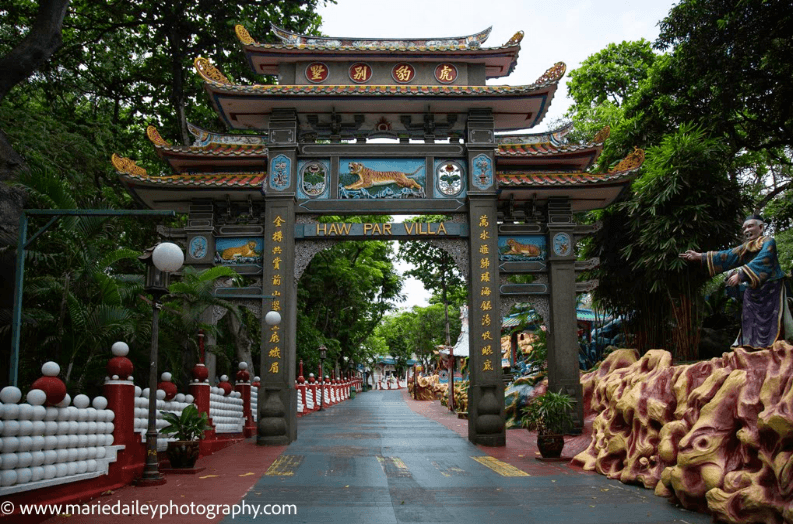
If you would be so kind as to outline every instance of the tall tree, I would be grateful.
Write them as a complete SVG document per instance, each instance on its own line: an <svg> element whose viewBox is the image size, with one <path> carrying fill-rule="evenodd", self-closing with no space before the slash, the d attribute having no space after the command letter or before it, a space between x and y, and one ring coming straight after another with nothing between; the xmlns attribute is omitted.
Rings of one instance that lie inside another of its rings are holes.
<svg viewBox="0 0 793 524"><path fill-rule="evenodd" d="M419 241L400 242L399 258L415 266L406 272L407 276L413 277L422 282L425 288L438 294L444 307L445 325L445 345L451 345L451 337L449 317L450 297L455 294L459 295L461 290L465 290L465 282L460 271L451 255L444 249ZM442 215L426 215L412 218L411 221L427 223L448 220L450 218Z"/></svg>

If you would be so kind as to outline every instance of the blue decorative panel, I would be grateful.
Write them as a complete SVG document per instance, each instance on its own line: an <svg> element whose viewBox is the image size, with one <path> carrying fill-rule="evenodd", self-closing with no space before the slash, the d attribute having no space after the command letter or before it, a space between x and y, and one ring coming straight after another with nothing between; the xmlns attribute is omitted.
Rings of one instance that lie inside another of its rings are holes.
<svg viewBox="0 0 793 524"><path fill-rule="evenodd" d="M552 241L553 245L553 252L558 256L568 256L572 255L573 251L573 246L571 237L568 233L564 232L560 232L555 234Z"/></svg>
<svg viewBox="0 0 793 524"><path fill-rule="evenodd" d="M376 159L342 158L339 165L339 199L363 199L384 198L397 199L426 197L426 172L424 159Z"/></svg>
<svg viewBox="0 0 793 524"><path fill-rule="evenodd" d="M547 257L547 241L545 235L523 235L519 236L498 236L499 261L544 261Z"/></svg>
<svg viewBox="0 0 793 524"><path fill-rule="evenodd" d="M473 176L473 183L475 187L481 190L486 190L491 188L493 184L493 176L492 159L483 153L473 158L472 162Z"/></svg>
<svg viewBox="0 0 793 524"><path fill-rule="evenodd" d="M279 154L270 161L269 185L270 188L277 191L282 191L289 187L291 180L291 159L284 155Z"/></svg>
<svg viewBox="0 0 793 524"><path fill-rule="evenodd" d="M261 264L263 259L262 237L237 237L235 238L216 238L215 247L215 263L227 265L246 264Z"/></svg>
<svg viewBox="0 0 793 524"><path fill-rule="evenodd" d="M466 196L466 187L467 173L464 161L455 159L451 160L436 159L434 165L434 196L437 198L459 198Z"/></svg>
<svg viewBox="0 0 793 524"><path fill-rule="evenodd" d="M329 197L330 181L329 160L298 160L298 189L297 191L299 199L325 199Z"/></svg>
<svg viewBox="0 0 793 524"><path fill-rule="evenodd" d="M207 256L208 242L206 236L195 236L190 242L188 248L188 253L191 258L198 260L205 258Z"/></svg>

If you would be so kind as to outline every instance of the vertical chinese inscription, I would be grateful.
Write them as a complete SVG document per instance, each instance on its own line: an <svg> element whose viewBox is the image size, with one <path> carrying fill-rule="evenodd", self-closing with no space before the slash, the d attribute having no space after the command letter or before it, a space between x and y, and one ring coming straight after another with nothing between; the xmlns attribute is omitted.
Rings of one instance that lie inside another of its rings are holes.
<svg viewBox="0 0 793 524"><path fill-rule="evenodd" d="M473 297L474 304L477 314L474 318L478 317L481 328L480 339L475 344L482 357L481 362L481 371L486 372L495 372L493 362L495 358L494 341L494 332L500 341L500 321L499 312L494 311L492 296L493 290L492 286L497 277L495 269L491 263L491 247L490 218L485 214L481 214L477 222L477 230L474 236L475 250L478 254L478 262L477 266L480 285L478 296ZM500 345L496 345L499 351L500 358Z"/></svg>
<svg viewBox="0 0 793 524"><path fill-rule="evenodd" d="M271 246L268 260L272 268L272 278L270 283L272 299L271 310L280 313L282 309L281 300L284 291L281 265L284 252L284 235L283 226L286 221L279 213L273 220L273 226L271 236ZM273 375L278 375L283 367L283 359L281 341L281 326L277 324L267 327L270 331L268 342L268 359L267 372Z"/></svg>

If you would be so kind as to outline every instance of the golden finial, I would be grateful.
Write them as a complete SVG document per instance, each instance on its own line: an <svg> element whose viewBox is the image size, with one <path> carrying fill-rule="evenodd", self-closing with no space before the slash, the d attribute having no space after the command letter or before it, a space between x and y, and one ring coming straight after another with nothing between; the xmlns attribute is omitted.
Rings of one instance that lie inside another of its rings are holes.
<svg viewBox="0 0 793 524"><path fill-rule="evenodd" d="M243 45L252 45L256 43L252 38L249 33L244 26L237 24L239 25L235 25L235 32L238 38Z"/></svg>
<svg viewBox="0 0 793 524"><path fill-rule="evenodd" d="M519 45L522 40L524 36L524 32L521 30L517 32L512 36L512 38L504 45L506 46Z"/></svg>
<svg viewBox="0 0 793 524"><path fill-rule="evenodd" d="M607 140L610 135L610 126L606 126L600 130L595 136L592 141L593 143L598 144L602 144Z"/></svg>
<svg viewBox="0 0 793 524"><path fill-rule="evenodd" d="M231 82L216 68L212 65L208 59L201 57L199 57L194 60L194 66L198 73L207 81L218 84L231 85Z"/></svg>
<svg viewBox="0 0 793 524"><path fill-rule="evenodd" d="M113 165L119 173L143 177L147 176L146 170L136 165L134 161L128 158L119 156L114 153L111 158L111 161Z"/></svg>
<svg viewBox="0 0 793 524"><path fill-rule="evenodd" d="M628 155L609 171L611 173L629 171L637 169L643 164L645 158L645 154L644 150L635 147L633 152Z"/></svg>
<svg viewBox="0 0 793 524"><path fill-rule="evenodd" d="M156 146L165 147L169 147L172 145L163 139L156 128L150 124L147 128L146 133L151 142Z"/></svg>
<svg viewBox="0 0 793 524"><path fill-rule="evenodd" d="M559 81L564 75L566 71L566 64L562 62L558 62L550 68L539 78L537 80L534 84L544 84L553 83Z"/></svg>

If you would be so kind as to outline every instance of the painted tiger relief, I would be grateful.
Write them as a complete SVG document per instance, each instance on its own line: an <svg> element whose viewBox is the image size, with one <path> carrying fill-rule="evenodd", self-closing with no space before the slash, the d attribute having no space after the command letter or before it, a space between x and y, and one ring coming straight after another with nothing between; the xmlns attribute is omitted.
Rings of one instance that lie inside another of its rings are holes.
<svg viewBox="0 0 793 524"><path fill-rule="evenodd" d="M400 187L422 190L422 186L412 179L408 178L415 175L424 168L421 166L412 173L406 173L395 171L377 171L369 168L358 162L349 162L349 169L350 173L359 177L358 181L344 187L348 190L354 190L376 186L396 184Z"/></svg>
<svg viewBox="0 0 793 524"><path fill-rule="evenodd" d="M509 255L536 256L539 256L541 253L540 247L532 244L522 244L513 239L508 239L506 242L509 247L510 247L509 251L504 254Z"/></svg>
<svg viewBox="0 0 793 524"><path fill-rule="evenodd" d="M240 246L227 248L222 251L221 257L225 260L232 260L238 257L255 257L259 255L255 252L256 245L256 241L249 241L248 243Z"/></svg>

